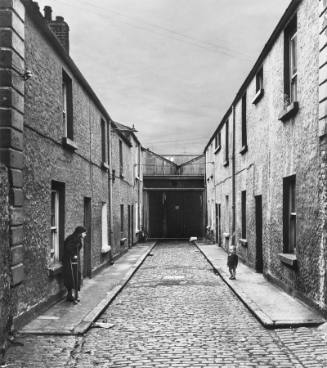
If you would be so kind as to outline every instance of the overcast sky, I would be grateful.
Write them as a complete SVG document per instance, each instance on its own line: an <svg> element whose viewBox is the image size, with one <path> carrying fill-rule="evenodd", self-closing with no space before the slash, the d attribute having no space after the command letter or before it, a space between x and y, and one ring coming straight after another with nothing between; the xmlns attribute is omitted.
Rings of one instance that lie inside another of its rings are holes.
<svg viewBox="0 0 327 368"><path fill-rule="evenodd" d="M41 10L46 4L53 7L53 16L62 15L70 26L70 52L71 56L102 102L113 120L123 123L134 124L143 146L161 154L174 153L202 153L204 147L231 103L237 91L252 67L268 38L291 0L69 0L38 0Z"/></svg>

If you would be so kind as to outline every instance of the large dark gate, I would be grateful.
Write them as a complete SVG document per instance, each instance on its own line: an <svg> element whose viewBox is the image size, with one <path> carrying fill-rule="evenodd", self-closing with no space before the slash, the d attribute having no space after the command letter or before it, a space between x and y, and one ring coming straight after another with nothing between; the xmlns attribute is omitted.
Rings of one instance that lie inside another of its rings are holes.
<svg viewBox="0 0 327 368"><path fill-rule="evenodd" d="M203 191L154 191L148 193L149 209L149 235L153 238L187 238L191 236L196 236L201 237L203 234Z"/></svg>
<svg viewBox="0 0 327 368"><path fill-rule="evenodd" d="M204 155L168 155L162 156L145 149L144 154L143 186L144 192L143 223L144 229L151 238L188 238L192 236L203 237L205 224L204 219L205 210L204 206L205 184L205 159Z"/></svg>

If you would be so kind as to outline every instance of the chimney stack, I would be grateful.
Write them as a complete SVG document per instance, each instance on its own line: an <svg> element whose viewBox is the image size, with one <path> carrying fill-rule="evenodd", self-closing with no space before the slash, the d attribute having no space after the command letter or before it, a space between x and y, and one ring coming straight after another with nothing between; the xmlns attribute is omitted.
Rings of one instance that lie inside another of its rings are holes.
<svg viewBox="0 0 327 368"><path fill-rule="evenodd" d="M47 22L51 22L52 20L52 8L49 6L45 6L44 9L44 17Z"/></svg>
<svg viewBox="0 0 327 368"><path fill-rule="evenodd" d="M62 16L57 16L55 20L52 20L52 10L50 6L45 6L44 11L44 18L48 24L49 27L58 39L61 44L67 52L68 54L69 52L69 27Z"/></svg>

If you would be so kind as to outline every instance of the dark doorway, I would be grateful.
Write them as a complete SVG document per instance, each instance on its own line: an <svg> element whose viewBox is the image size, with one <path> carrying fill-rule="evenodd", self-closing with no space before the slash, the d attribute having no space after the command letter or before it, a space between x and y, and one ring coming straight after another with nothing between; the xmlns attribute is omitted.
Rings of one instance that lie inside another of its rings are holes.
<svg viewBox="0 0 327 368"><path fill-rule="evenodd" d="M166 195L167 225L167 238L183 238L183 226L184 208L184 204L183 197L181 192L167 192Z"/></svg>
<svg viewBox="0 0 327 368"><path fill-rule="evenodd" d="M91 198L85 197L84 200L84 227L86 228L87 234L87 235L84 240L84 254L83 273L83 277L90 277L91 275L91 242L92 236L91 232L92 230L91 223L92 219L91 212Z"/></svg>
<svg viewBox="0 0 327 368"><path fill-rule="evenodd" d="M151 238L188 238L191 236L202 236L203 216L203 195L202 191L156 191L149 193L149 221L150 229L149 233Z"/></svg>
<svg viewBox="0 0 327 368"><path fill-rule="evenodd" d="M128 205L128 247L131 247L131 207L132 206Z"/></svg>
<svg viewBox="0 0 327 368"><path fill-rule="evenodd" d="M184 213L183 220L183 237L188 238L192 236L202 237L203 213L203 193L199 191L184 191L183 194L183 209Z"/></svg>
<svg viewBox="0 0 327 368"><path fill-rule="evenodd" d="M154 238L159 238L163 237L163 202L165 198L163 193L160 191L149 192L149 237Z"/></svg>
<svg viewBox="0 0 327 368"><path fill-rule="evenodd" d="M134 205L132 205L131 208L131 246L133 246L134 242Z"/></svg>
<svg viewBox="0 0 327 368"><path fill-rule="evenodd" d="M216 204L216 243L219 245L217 246L221 246L221 204Z"/></svg>
<svg viewBox="0 0 327 368"><path fill-rule="evenodd" d="M256 271L262 273L263 271L263 256L262 235L262 196L256 196L255 199L255 204L256 226L256 266L255 264Z"/></svg>

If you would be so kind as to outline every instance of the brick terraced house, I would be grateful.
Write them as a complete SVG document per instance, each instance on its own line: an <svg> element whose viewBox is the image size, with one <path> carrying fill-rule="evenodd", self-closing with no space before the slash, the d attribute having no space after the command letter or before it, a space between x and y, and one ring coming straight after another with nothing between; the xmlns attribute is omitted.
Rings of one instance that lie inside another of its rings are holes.
<svg viewBox="0 0 327 368"><path fill-rule="evenodd" d="M229 244L236 244L242 260L291 293L298 296L327 313L327 278L326 272L327 250L326 215L327 101L327 6L326 1L292 0L253 67L205 148L206 164L207 208L208 228L217 243L227 249Z"/></svg>
<svg viewBox="0 0 327 368"><path fill-rule="evenodd" d="M83 277L89 277L108 264L136 242L141 219L142 198L141 147L133 129L114 122L69 55L69 27L61 16L53 20L51 8L46 6L44 16L40 13L38 4L30 0L0 0L0 192L0 234L1 238L0 253L0 335L3 343L4 332L11 328L13 320L17 326L42 309L62 296L63 290L61 258L64 238L72 232L77 225L84 225L87 230L81 262Z"/></svg>

